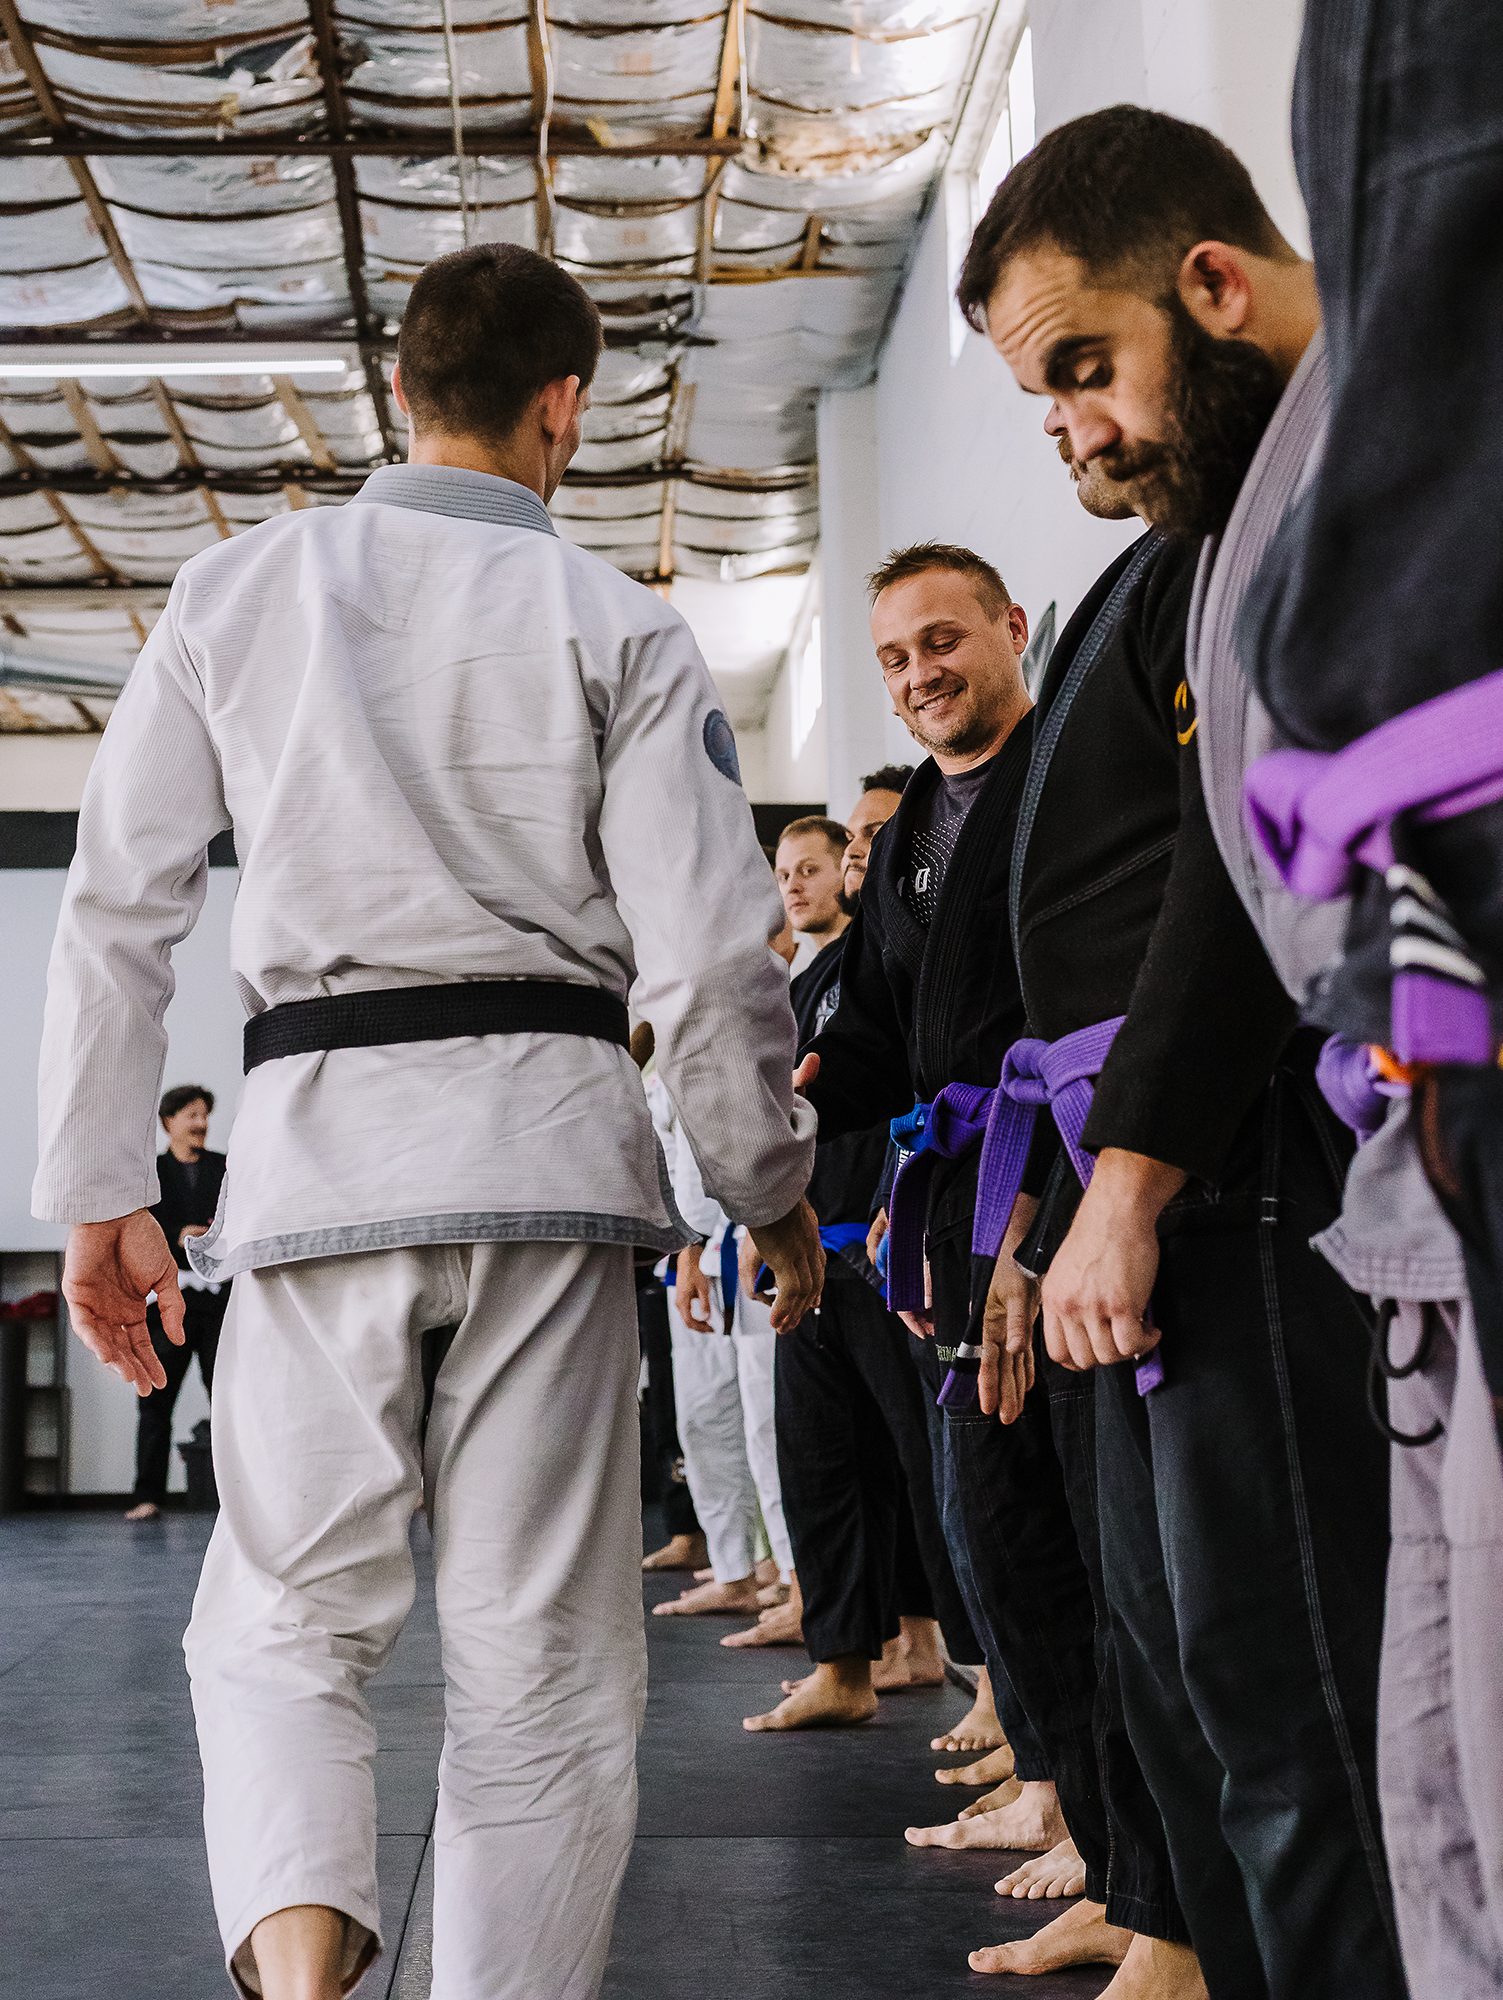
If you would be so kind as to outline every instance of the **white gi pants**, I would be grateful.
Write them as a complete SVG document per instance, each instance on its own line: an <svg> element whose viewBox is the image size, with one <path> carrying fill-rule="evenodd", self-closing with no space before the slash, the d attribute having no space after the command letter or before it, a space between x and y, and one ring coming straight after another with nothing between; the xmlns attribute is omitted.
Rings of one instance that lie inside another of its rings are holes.
<svg viewBox="0 0 1503 2000"><path fill-rule="evenodd" d="M1433 1307L1430 1358L1421 1373L1389 1385L1389 1417L1395 1429L1416 1436L1440 1420L1446 1433L1427 1447L1392 1447L1392 1530L1379 1701L1379 1776L1383 1823L1405 1970L1413 2000L1477 2000L1503 1992L1503 1675L1499 1671L1499 1635L1503 1630L1503 1466L1469 1304ZM1405 1303L1390 1330L1390 1353L1401 1364L1418 1350L1421 1308Z"/></svg>
<svg viewBox="0 0 1503 2000"><path fill-rule="evenodd" d="M212 1887L232 1976L243 1991L260 1992L247 1937L262 1917L294 1904L330 1905L352 1918L345 1973L353 1978L380 1950L372 1725L363 1686L387 1657L414 1598L409 1519L424 1496L433 1526L447 1709L436 1824L433 2000L590 2000L598 1991L636 1815L635 1745L645 1703L635 1311L630 1248L582 1243L489 1244L385 1250L285 1265L237 1278L219 1353L212 1421L220 1508L185 1641L205 1776L205 1821ZM458 1326L439 1373L426 1442L421 1444L423 1332Z"/></svg>
<svg viewBox="0 0 1503 2000"><path fill-rule="evenodd" d="M774 1363L777 1335L772 1331L769 1307L741 1293L737 1300L731 1339L724 1337L721 1282L711 1277L711 1332L691 1332L670 1301L675 1408L686 1478L707 1541L709 1561L717 1581L730 1581L750 1575L757 1559L758 1505L774 1559L785 1582L792 1573L793 1559L780 1493L774 1417Z"/></svg>

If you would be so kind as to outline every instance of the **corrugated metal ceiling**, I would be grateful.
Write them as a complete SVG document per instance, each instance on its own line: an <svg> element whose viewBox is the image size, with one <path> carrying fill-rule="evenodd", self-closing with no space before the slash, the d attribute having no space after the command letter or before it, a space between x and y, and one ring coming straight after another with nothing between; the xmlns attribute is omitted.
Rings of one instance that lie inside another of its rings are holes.
<svg viewBox="0 0 1503 2000"><path fill-rule="evenodd" d="M401 416L387 390L406 291L424 262L467 241L516 240L556 256L597 298L609 332L583 448L552 508L562 533L650 583L681 576L724 585L807 569L817 541L815 410L818 391L868 380L910 247L992 11L984 0L450 0L399 0L21 0L0 0L0 341L151 348L140 375L70 379L8 375L0 346L0 614L7 632L0 728L24 726L27 653L126 666L182 560L288 506L337 503L405 443ZM172 360L249 343L347 355L344 375L173 374ZM38 690L35 727L95 726L99 701ZM750 721L766 695L765 671L733 699L733 720Z"/></svg>

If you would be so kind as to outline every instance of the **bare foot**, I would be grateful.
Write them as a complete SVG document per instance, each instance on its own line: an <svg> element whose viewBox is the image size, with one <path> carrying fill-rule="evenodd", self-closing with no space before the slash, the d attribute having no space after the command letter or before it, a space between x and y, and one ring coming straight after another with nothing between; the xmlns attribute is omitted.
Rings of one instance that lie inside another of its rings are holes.
<svg viewBox="0 0 1503 2000"><path fill-rule="evenodd" d="M969 1786L993 1785L1013 1775L1015 1765L1012 1747L1005 1742L998 1748L966 1766L941 1768L935 1772L936 1781L942 1784Z"/></svg>
<svg viewBox="0 0 1503 2000"><path fill-rule="evenodd" d="M1021 1794L1023 1787L1022 1782L1014 1777L1004 1781L1000 1786L960 1809L957 1818L967 1820L998 1811L1014 1802Z"/></svg>
<svg viewBox="0 0 1503 2000"><path fill-rule="evenodd" d="M665 1545L644 1558L641 1565L644 1572L664 1570L694 1570L706 1560L706 1542L703 1533L676 1535Z"/></svg>
<svg viewBox="0 0 1503 2000"><path fill-rule="evenodd" d="M1084 1902L1068 1910L1027 1939L971 1952L968 1963L977 1972L1038 1974L1077 1964L1106 1962L1121 1967L1134 1943L1145 1943L1128 1930L1106 1924L1103 1904ZM1107 1990L1117 1986L1115 1978Z"/></svg>
<svg viewBox="0 0 1503 2000"><path fill-rule="evenodd" d="M803 1644L800 1605L791 1597L784 1605L763 1611L756 1624L745 1630L727 1635L720 1640L722 1645L734 1648Z"/></svg>
<svg viewBox="0 0 1503 2000"><path fill-rule="evenodd" d="M781 1574L776 1560L769 1556L758 1560L754 1567L754 1579L760 1588L781 1583Z"/></svg>
<svg viewBox="0 0 1503 2000"><path fill-rule="evenodd" d="M868 1720L877 1713L878 1700L870 1685L868 1660L820 1663L806 1680L793 1684L785 1699L769 1712L744 1719L743 1728L751 1732L778 1731L812 1727L846 1726Z"/></svg>
<svg viewBox="0 0 1503 2000"><path fill-rule="evenodd" d="M684 1592L675 1600L666 1601L653 1607L654 1615L740 1614L755 1609L756 1591L753 1579L748 1577L724 1583L707 1583Z"/></svg>
<svg viewBox="0 0 1503 2000"><path fill-rule="evenodd" d="M759 1587L756 1602L765 1609L775 1609L786 1603L790 1595L789 1587L780 1581Z"/></svg>
<svg viewBox="0 0 1503 2000"><path fill-rule="evenodd" d="M700 1567L693 1570L693 1580L697 1583L709 1582L714 1580L714 1572L713 1567Z"/></svg>
<svg viewBox="0 0 1503 2000"><path fill-rule="evenodd" d="M945 1676L937 1622L930 1618L903 1616L900 1621L900 1635L885 1643L881 1660L874 1665L872 1683L879 1692L939 1686L944 1684Z"/></svg>
<svg viewBox="0 0 1503 2000"><path fill-rule="evenodd" d="M981 1812L942 1826L906 1829L905 1838L911 1845L963 1849L1002 1849L1044 1852L1068 1836L1052 1782L1030 1781L1022 1784L1016 1797L1001 1809Z"/></svg>
<svg viewBox="0 0 1503 2000"><path fill-rule="evenodd" d="M1074 1843L1068 1837L1047 1853L1022 1864L995 1884L996 1894L1014 1898L1034 1900L1073 1897L1083 1893L1085 1885L1085 1866Z"/></svg>
<svg viewBox="0 0 1503 2000"><path fill-rule="evenodd" d="M985 1752L1000 1748L1007 1741L994 1704L989 1674L983 1666L978 1671L977 1693L972 1707L961 1721L944 1735L931 1741L931 1748L937 1751L960 1752Z"/></svg>
<svg viewBox="0 0 1503 2000"><path fill-rule="evenodd" d="M148 1501L139 1503L127 1511L123 1518L128 1521L137 1522L151 1520L159 1517L161 1510L156 1504Z"/></svg>

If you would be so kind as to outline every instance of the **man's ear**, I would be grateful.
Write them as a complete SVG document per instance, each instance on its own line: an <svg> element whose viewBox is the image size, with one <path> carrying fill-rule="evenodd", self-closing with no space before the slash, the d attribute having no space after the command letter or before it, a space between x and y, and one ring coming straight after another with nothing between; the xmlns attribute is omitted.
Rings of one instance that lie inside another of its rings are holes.
<svg viewBox="0 0 1503 2000"><path fill-rule="evenodd" d="M1009 605L1005 614L1014 651L1020 660L1026 650L1029 638L1029 629L1027 615L1022 606L1014 602Z"/></svg>
<svg viewBox="0 0 1503 2000"><path fill-rule="evenodd" d="M544 432L551 438L557 438L567 430L577 413L580 394L580 379L576 374L547 383L539 393L538 406Z"/></svg>
<svg viewBox="0 0 1503 2000"><path fill-rule="evenodd" d="M1253 312L1253 287L1248 254L1220 241L1209 240L1193 246L1182 261L1175 285L1183 305L1204 331L1216 338L1233 338L1243 333Z"/></svg>
<svg viewBox="0 0 1503 2000"><path fill-rule="evenodd" d="M402 384L400 363L393 370L391 385L393 394L398 407L404 415L410 415L408 404Z"/></svg>

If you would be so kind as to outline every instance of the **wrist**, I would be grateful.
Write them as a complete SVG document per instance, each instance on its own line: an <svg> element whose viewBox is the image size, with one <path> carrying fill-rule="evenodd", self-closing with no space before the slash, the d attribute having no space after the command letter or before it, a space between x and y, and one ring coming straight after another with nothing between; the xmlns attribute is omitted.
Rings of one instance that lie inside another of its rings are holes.
<svg viewBox="0 0 1503 2000"><path fill-rule="evenodd" d="M1183 1170L1126 1149L1105 1147L1098 1156L1087 1197L1095 1207L1107 1206L1125 1222L1151 1227L1188 1178Z"/></svg>
<svg viewBox="0 0 1503 2000"><path fill-rule="evenodd" d="M1039 1205L1038 1198L1020 1192L1015 1199L1009 1222L1000 1247L1000 1254L1010 1257L1021 1243L1031 1227L1036 1216Z"/></svg>

